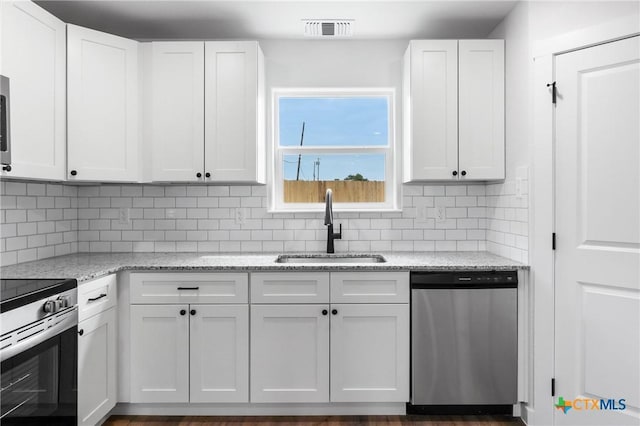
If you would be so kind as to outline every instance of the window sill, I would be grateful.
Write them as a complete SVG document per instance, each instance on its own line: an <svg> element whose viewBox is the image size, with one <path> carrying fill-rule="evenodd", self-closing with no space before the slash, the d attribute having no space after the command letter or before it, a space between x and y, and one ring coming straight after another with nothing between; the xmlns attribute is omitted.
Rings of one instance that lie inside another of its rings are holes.
<svg viewBox="0 0 640 426"><path fill-rule="evenodd" d="M365 209L355 209L335 208L334 206L333 211L335 213L401 213L403 210L400 208L387 208ZM301 213L320 213L325 214L325 209L323 205L322 208L314 209L267 209L267 213L272 214Z"/></svg>

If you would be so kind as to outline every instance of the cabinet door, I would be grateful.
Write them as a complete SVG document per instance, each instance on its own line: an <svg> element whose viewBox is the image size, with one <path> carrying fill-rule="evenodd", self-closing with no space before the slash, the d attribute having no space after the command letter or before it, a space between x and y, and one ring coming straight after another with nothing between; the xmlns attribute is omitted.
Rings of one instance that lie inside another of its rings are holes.
<svg viewBox="0 0 640 426"><path fill-rule="evenodd" d="M458 161L458 77L457 73L458 63L458 40L426 40L424 41L412 41L405 59L405 83L410 81L410 87L405 87L405 104L410 110L406 117L410 122L405 124L405 139L411 147L405 150L405 181L434 179L439 180L457 179ZM408 69L410 76L406 75Z"/></svg>
<svg viewBox="0 0 640 426"><path fill-rule="evenodd" d="M116 346L117 342L116 333L116 309L112 308L79 323L78 328L80 335L78 339L78 425L94 425L110 411L116 405L116 359L117 353Z"/></svg>
<svg viewBox="0 0 640 426"><path fill-rule="evenodd" d="M204 42L153 42L152 47L152 101L152 138L151 143L153 154L152 181L202 181L204 176ZM202 177L197 177L198 172Z"/></svg>
<svg viewBox="0 0 640 426"><path fill-rule="evenodd" d="M65 24L60 20L33 3L24 1L3 1L2 9L1 32L2 69L0 73L10 78L10 105L12 144L12 171L0 173L4 176L41 179L62 180L65 175L66 143L66 69Z"/></svg>
<svg viewBox="0 0 640 426"><path fill-rule="evenodd" d="M190 402L249 402L249 397L249 317L248 305L190 305Z"/></svg>
<svg viewBox="0 0 640 426"><path fill-rule="evenodd" d="M188 305L131 305L130 310L131 352L131 403L154 402L189 402L189 324Z"/></svg>
<svg viewBox="0 0 640 426"><path fill-rule="evenodd" d="M331 304L331 402L409 402L409 304L374 305L366 304Z"/></svg>
<svg viewBox="0 0 640 426"><path fill-rule="evenodd" d="M68 179L84 181L137 181L139 176L138 91L138 42L73 25L68 25L67 65L68 87Z"/></svg>
<svg viewBox="0 0 640 426"><path fill-rule="evenodd" d="M478 180L501 179L505 178L504 105L504 40L459 40L459 167L461 180Z"/></svg>
<svg viewBox="0 0 640 426"><path fill-rule="evenodd" d="M329 402L329 317L321 312L329 309L329 305L252 305L251 313L251 402Z"/></svg>
<svg viewBox="0 0 640 426"><path fill-rule="evenodd" d="M264 112L263 55L256 41L230 42L206 42L205 47L206 62L205 67L206 107L205 130L205 171L211 174L210 181L264 182Z"/></svg>

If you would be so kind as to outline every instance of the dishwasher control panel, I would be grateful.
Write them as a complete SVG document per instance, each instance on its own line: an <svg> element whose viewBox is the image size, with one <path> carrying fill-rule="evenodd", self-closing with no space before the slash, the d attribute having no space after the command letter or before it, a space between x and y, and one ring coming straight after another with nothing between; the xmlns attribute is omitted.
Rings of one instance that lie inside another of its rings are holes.
<svg viewBox="0 0 640 426"><path fill-rule="evenodd" d="M423 287L434 288L442 286L447 287L498 287L502 288L517 287L518 280L517 271L457 271L445 272L417 271L411 273L411 282L412 288L418 288Z"/></svg>

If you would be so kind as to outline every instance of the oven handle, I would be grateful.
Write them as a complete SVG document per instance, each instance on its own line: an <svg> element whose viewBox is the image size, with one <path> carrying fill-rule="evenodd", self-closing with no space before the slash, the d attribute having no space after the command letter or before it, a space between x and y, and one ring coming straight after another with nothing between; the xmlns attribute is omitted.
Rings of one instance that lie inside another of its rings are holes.
<svg viewBox="0 0 640 426"><path fill-rule="evenodd" d="M77 326L78 322L78 310L77 306L73 306L72 308L58 313L43 320L45 329L19 341L18 338L18 332L32 328L35 330L33 323L16 330L5 335L0 343L2 347L0 350L0 361L2 362L31 348L73 327ZM9 343L11 345L5 346Z"/></svg>

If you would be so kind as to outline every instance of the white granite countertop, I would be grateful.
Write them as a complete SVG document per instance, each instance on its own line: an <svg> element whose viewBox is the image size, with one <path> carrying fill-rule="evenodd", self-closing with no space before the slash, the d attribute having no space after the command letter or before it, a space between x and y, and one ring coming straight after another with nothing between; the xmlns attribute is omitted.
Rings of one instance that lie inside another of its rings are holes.
<svg viewBox="0 0 640 426"><path fill-rule="evenodd" d="M527 265L486 252L410 252L405 253L376 253L385 256L385 263L276 263L279 253L246 254L242 253L227 254L211 253L83 253L67 255L13 265L0 268L0 277L5 278L74 278L81 282L120 271L127 270L161 270L228 271L232 270L245 271L370 271L419 270L426 271L449 270L502 270L529 269ZM335 256L347 256L351 253L339 253ZM307 255L298 253L285 253L291 255ZM311 253L308 255L318 255L321 253Z"/></svg>

